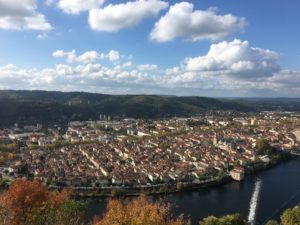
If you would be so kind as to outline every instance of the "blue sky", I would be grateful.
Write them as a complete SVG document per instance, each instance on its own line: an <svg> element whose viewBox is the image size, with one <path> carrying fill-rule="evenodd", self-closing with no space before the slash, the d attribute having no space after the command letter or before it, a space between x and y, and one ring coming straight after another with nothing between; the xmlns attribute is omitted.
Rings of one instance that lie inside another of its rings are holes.
<svg viewBox="0 0 300 225"><path fill-rule="evenodd" d="M237 97L241 96L268 97L300 97L300 44L300 32L298 22L300 18L300 3L296 0L283 1L277 0L227 1L223 0L179 1L146 0L124 1L96 0L22 0L0 0L0 89L35 89L73 91L85 91L116 94L159 94L196 95L218 97Z"/></svg>

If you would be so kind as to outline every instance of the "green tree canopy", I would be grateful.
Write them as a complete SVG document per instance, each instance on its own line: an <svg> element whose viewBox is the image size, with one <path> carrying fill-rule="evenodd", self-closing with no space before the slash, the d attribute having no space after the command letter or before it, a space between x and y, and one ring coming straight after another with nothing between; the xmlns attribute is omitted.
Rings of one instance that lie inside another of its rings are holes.
<svg viewBox="0 0 300 225"><path fill-rule="evenodd" d="M218 218L214 216L210 216L206 218L202 221L198 222L201 224L199 225L246 225L246 223L241 217L239 214L233 214L231 215L227 215L223 217Z"/></svg>
<svg viewBox="0 0 300 225"><path fill-rule="evenodd" d="M277 221L273 220L269 220L265 225L279 225Z"/></svg>
<svg viewBox="0 0 300 225"><path fill-rule="evenodd" d="M300 207L298 206L295 207L291 209L288 209L282 214L281 219L281 224L284 225L300 225Z"/></svg>
<svg viewBox="0 0 300 225"><path fill-rule="evenodd" d="M256 147L259 151L259 154L268 155L270 155L272 152L272 147L270 145L268 140L263 138L259 139L256 142Z"/></svg>

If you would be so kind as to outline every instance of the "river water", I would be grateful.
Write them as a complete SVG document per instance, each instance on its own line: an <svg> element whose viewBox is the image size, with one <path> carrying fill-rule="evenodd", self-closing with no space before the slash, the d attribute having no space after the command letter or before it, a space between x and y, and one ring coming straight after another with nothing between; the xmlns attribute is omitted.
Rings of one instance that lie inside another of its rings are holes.
<svg viewBox="0 0 300 225"><path fill-rule="evenodd" d="M210 215L220 216L232 213L239 213L252 224L260 225L270 218L279 220L280 214L287 208L300 203L300 157L283 163L271 169L261 172L257 175L248 177L242 182L231 182L227 184L209 189L164 196L164 200L169 202L175 206L173 210L174 214L179 214L183 213L189 216L193 224L199 224L199 220ZM105 209L107 199L95 199L90 202L89 208L90 218L96 215L101 215Z"/></svg>

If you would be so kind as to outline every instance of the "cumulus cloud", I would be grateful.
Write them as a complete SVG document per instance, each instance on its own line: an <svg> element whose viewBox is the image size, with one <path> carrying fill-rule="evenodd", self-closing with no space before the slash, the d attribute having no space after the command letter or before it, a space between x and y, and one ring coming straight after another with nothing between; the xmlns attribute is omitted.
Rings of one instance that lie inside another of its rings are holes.
<svg viewBox="0 0 300 225"><path fill-rule="evenodd" d="M139 66L138 65L139 70L144 71L154 71L158 69L158 66L153 64L143 64Z"/></svg>
<svg viewBox="0 0 300 225"><path fill-rule="evenodd" d="M170 7L169 11L156 22L154 27L150 35L150 39L159 42L165 42L170 41L178 37L190 39L194 41L202 40L206 39L215 41L218 40L223 39L232 34L236 32L243 31L246 25L245 18L240 18L230 14L221 15L217 15L215 9L211 8L207 10L194 10L194 7L192 3L185 2L181 2L174 5Z"/></svg>
<svg viewBox="0 0 300 225"><path fill-rule="evenodd" d="M165 94L186 95L226 96L230 97L245 96L263 96L268 97L273 96L300 97L300 71L285 70L281 70L277 62L278 54L270 50L251 47L247 41L234 40L230 42L221 42L216 44L212 44L206 55L193 58L188 58L179 65L169 68L164 69L154 64L135 64L130 61L117 60L110 64L100 64L97 60L102 59L109 60L109 57L121 56L111 51L105 54L94 51L87 51L80 55L76 54L75 50L68 52L60 50L53 52L53 56L62 58L74 63L70 64L60 63L50 68L38 69L33 68L29 69L19 68L11 64L0 67L0 88L25 89L40 89L41 85L44 89L50 90L79 91L91 91L109 93L121 93Z"/></svg>
<svg viewBox="0 0 300 225"><path fill-rule="evenodd" d="M142 72L136 69L127 70L123 70L123 68L109 68L96 63L91 63L87 64L73 65L59 64L51 68L47 68L39 70L37 69L27 69L19 68L13 65L7 65L0 68L0 87L3 88L24 89L25 86L28 89L40 89L41 85L45 90L63 90L67 91L78 90L91 90L110 93L114 93L116 90L121 89L129 91L135 91L140 88L147 89L148 86L153 88L154 82L154 76Z"/></svg>
<svg viewBox="0 0 300 225"><path fill-rule="evenodd" d="M107 56L108 56L109 60L113 62L114 61L116 61L120 59L120 55L118 51L112 50L110 50L110 51Z"/></svg>
<svg viewBox="0 0 300 225"><path fill-rule="evenodd" d="M62 58L66 57L68 62L72 63L76 62L78 58L77 58L75 50L73 50L69 52L65 52L62 50L57 50L51 54L55 57L60 58Z"/></svg>
<svg viewBox="0 0 300 225"><path fill-rule="evenodd" d="M111 4L103 8L95 9L91 9L89 13L89 22L90 26L93 30L100 31L112 32L122 30L120 29L131 27L136 25L140 23L143 19L156 16L162 10L168 8L168 3L164 1L158 0L138 0L136 1L130 1L126 3L119 4L113 5Z"/></svg>
<svg viewBox="0 0 300 225"><path fill-rule="evenodd" d="M94 8L97 8L103 4L105 0L65 0L59 0L57 4L59 8L63 10L65 13L72 14L78 14L84 11L87 11Z"/></svg>
<svg viewBox="0 0 300 225"><path fill-rule="evenodd" d="M96 61L99 60L107 59L112 62L118 61L121 57L119 52L115 50L110 50L107 54L101 53L99 53L95 51L88 51L78 56L77 57L76 52L77 51L73 50L69 52L66 52L62 50L57 50L51 54L55 57L60 58L66 58L67 62L72 63L91 63Z"/></svg>
<svg viewBox="0 0 300 225"><path fill-rule="evenodd" d="M266 49L257 48L251 47L248 41L243 41L236 39L230 42L224 41L210 46L210 49L206 55L192 58L186 58L186 68L188 71L207 72L224 75L233 76L237 78L245 79L249 79L265 77L269 77L280 70L280 67L277 62L278 58L278 54L276 52Z"/></svg>
<svg viewBox="0 0 300 225"><path fill-rule="evenodd" d="M52 26L47 22L45 16L37 11L37 4L36 0L24 0L20 1L16 0L0 0L0 29L24 30L51 30Z"/></svg>
<svg viewBox="0 0 300 225"><path fill-rule="evenodd" d="M105 57L103 53L99 53L95 51L88 51L84 53L76 58L76 61L84 63L88 63L93 62L97 60L102 59Z"/></svg>

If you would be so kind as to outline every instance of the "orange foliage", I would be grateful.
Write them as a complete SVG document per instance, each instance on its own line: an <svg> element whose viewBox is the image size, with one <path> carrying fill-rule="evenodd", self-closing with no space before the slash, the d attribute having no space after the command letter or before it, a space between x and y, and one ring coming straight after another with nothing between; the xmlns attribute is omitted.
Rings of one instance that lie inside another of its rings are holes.
<svg viewBox="0 0 300 225"><path fill-rule="evenodd" d="M186 223L182 216L175 218L171 215L170 206L164 203L150 203L145 195L141 195L140 197L129 202L125 203L120 200L110 200L107 206L106 212L102 218L95 220L93 225L182 225Z"/></svg>
<svg viewBox="0 0 300 225"><path fill-rule="evenodd" d="M65 202L70 199L72 191L71 189L63 189L61 192L53 193L51 191L50 195L50 199L48 201L50 205L54 208L56 208L63 204Z"/></svg>
<svg viewBox="0 0 300 225"><path fill-rule="evenodd" d="M8 160L10 160L10 161L14 159L14 157L15 157L13 153L8 153L8 157L7 155Z"/></svg>
<svg viewBox="0 0 300 225"><path fill-rule="evenodd" d="M54 209L58 207L66 201L70 196L70 190L65 190L59 193L53 193L49 191L46 187L42 185L37 181L31 181L23 180L19 179L12 183L8 189L0 197L0 220L4 219L11 222L7 223L0 223L0 225L4 224L15 225L31 224L32 219L40 212L42 212L48 206ZM4 214L7 213L7 215Z"/></svg>
<svg viewBox="0 0 300 225"><path fill-rule="evenodd" d="M31 215L32 211L42 207L48 200L50 196L49 197L49 192L46 187L42 186L36 181L30 182L32 181L17 180L9 187L8 191L4 194L4 198L7 203L11 206L12 215L17 224L19 223L28 221Z"/></svg>

